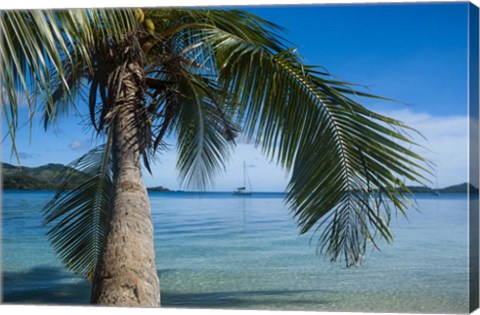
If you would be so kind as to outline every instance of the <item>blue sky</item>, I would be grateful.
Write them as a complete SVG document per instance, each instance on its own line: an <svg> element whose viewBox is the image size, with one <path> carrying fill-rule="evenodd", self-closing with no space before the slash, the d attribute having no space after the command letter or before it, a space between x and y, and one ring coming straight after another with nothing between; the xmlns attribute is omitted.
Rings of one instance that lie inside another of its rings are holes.
<svg viewBox="0 0 480 315"><path fill-rule="evenodd" d="M372 93L399 100L407 104L366 101L367 107L401 120L419 130L428 140L416 139L429 150L418 150L437 164L438 186L445 186L467 181L467 3L448 4L333 5L256 7L243 7L251 12L286 28L287 32L282 34L304 56L306 64L323 66L339 79L366 85ZM80 117L70 117L62 120L57 129L44 132L38 121L33 124L31 142L28 127L22 129L18 134L17 144L23 166L36 166L52 162L66 164L86 153L96 143L91 130L86 131ZM242 162L247 162L254 191L283 191L287 183L287 176L273 163L269 163L252 145L240 142L224 176L219 178L213 190L228 191L241 184ZM162 185L174 189L180 188L175 168L176 156L174 150L159 157L161 161L154 166L154 176L145 173L146 186ZM10 163L10 146L8 141L3 144L3 160ZM27 108L22 108L22 114L27 115Z"/></svg>

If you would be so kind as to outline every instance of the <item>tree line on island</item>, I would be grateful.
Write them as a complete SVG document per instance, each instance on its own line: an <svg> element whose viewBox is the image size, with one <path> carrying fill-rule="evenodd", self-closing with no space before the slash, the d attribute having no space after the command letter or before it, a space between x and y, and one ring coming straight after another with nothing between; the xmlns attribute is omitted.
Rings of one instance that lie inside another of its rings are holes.
<svg viewBox="0 0 480 315"><path fill-rule="evenodd" d="M37 167L22 167L16 166L6 163L2 163L2 168L3 190L57 190L63 182L63 178L67 175L80 179L84 176L81 172L63 164L56 164L52 163ZM468 182L437 189L425 186L407 186L412 193L418 193L433 194L437 192L441 194L464 193L468 193ZM148 191L165 192L171 192L171 190L163 186L147 187ZM478 188L471 186L471 192L478 192Z"/></svg>
<svg viewBox="0 0 480 315"><path fill-rule="evenodd" d="M2 167L2 172L3 190L58 190L62 185L66 176L70 176L72 180L68 181L72 183L81 180L86 176L82 172L63 164L51 163L37 167L24 167L16 166L6 163L1 163ZM169 192L170 190L162 186L148 187L149 191Z"/></svg>

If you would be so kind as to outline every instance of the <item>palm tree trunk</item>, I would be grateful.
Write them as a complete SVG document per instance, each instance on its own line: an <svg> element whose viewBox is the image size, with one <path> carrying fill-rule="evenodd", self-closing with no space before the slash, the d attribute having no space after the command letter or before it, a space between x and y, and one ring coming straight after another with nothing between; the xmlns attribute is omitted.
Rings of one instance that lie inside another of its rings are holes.
<svg viewBox="0 0 480 315"><path fill-rule="evenodd" d="M103 254L97 267L93 283L91 303L95 304L125 306L160 307L160 294L159 281L155 263L153 237L153 227L148 196L141 174L140 163L140 154L142 143L136 116L138 107L143 97L142 77L143 71L141 64L132 62L122 69L123 78L120 91L114 108L112 122L113 133L114 175L114 198L112 211Z"/></svg>

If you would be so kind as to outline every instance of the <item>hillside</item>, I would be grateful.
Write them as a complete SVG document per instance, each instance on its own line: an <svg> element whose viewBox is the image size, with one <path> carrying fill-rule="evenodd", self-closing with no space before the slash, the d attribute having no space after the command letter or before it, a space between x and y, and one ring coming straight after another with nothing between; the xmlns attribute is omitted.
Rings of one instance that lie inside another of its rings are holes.
<svg viewBox="0 0 480 315"><path fill-rule="evenodd" d="M70 172L72 172L72 176L80 178L83 174L70 167L59 164L49 164L38 167L19 167L6 163L2 163L2 167L3 189L8 190L53 190L58 188L62 182L62 178Z"/></svg>
<svg viewBox="0 0 480 315"><path fill-rule="evenodd" d="M148 191L163 192L171 192L171 190L162 186L159 186L155 187L151 187L147 188Z"/></svg>
<svg viewBox="0 0 480 315"><path fill-rule="evenodd" d="M433 194L436 192L443 194L468 193L468 183L461 183L463 184L459 184L450 186L443 188L436 189L424 186L407 186L411 191L413 193L426 193ZM472 185L469 186L472 188L472 192L477 193L478 193L478 188L477 188Z"/></svg>
<svg viewBox="0 0 480 315"><path fill-rule="evenodd" d="M49 164L37 167L19 167L6 163L2 163L2 168L3 190L54 190L58 189L62 182L62 179L67 172L73 172L72 176L79 178L84 175L82 173L74 169L64 165L51 163ZM148 188L149 191L166 192L170 191L169 189L162 186Z"/></svg>
<svg viewBox="0 0 480 315"><path fill-rule="evenodd" d="M469 183L463 183L461 184L456 185L445 187L447 188L445 188L437 190L441 193L466 193L468 190ZM470 185L472 192L478 193L478 188L477 188L472 185Z"/></svg>

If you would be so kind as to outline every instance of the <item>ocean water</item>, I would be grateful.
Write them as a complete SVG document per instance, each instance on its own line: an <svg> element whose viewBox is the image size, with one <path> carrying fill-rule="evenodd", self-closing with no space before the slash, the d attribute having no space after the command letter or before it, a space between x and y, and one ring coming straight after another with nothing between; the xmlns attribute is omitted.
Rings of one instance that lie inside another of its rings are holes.
<svg viewBox="0 0 480 315"><path fill-rule="evenodd" d="M418 195L417 200L420 211L408 210L408 221L399 215L392 224L393 244L380 243L381 251L368 251L362 266L347 268L315 254L315 240L310 245L311 235L300 235L280 194L254 194L250 196L234 196L229 193L150 193L155 232L156 260L160 278L162 307L179 307L204 308L387 312L468 313L468 223L466 195ZM88 304L90 296L90 284L67 271L57 259L45 235L47 229L43 227L40 210L54 193L48 192L5 191L3 195L2 224L2 245L3 303L40 304Z"/></svg>

